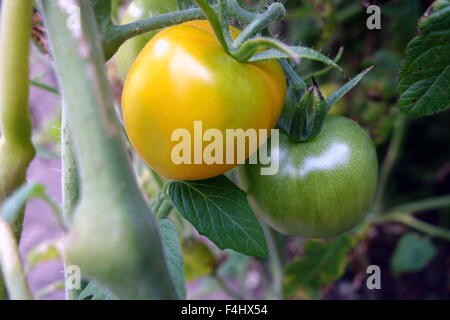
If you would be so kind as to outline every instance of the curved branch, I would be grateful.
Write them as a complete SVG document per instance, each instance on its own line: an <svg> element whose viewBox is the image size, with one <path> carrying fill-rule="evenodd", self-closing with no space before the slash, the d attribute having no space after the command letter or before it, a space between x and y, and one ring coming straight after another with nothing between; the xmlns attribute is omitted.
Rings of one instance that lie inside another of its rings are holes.
<svg viewBox="0 0 450 320"><path fill-rule="evenodd" d="M373 222L386 222L391 221L401 223L425 233L433 237L439 238L443 240L450 241L450 230L432 225L418 219L411 215L412 213L427 210L443 208L450 208L450 195L437 197L417 201L401 205L389 210L387 214L383 215L377 215Z"/></svg>
<svg viewBox="0 0 450 320"><path fill-rule="evenodd" d="M164 14L144 19L127 24L121 25L110 25L107 31L103 30L102 35L103 44L106 60L109 60L123 43L127 40L135 36L151 31L157 30L169 26L178 24L192 20L205 18L204 14L200 8L193 8ZM247 24L251 22L257 15L246 10L240 7L236 0L228 0L228 4L230 16L237 18L242 23Z"/></svg>

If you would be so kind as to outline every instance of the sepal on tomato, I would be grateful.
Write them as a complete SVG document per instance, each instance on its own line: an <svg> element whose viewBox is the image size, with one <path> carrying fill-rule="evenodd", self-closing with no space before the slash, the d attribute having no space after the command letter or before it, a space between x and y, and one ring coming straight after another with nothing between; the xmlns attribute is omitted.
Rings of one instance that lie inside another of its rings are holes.
<svg viewBox="0 0 450 320"><path fill-rule="evenodd" d="M327 112L327 107L326 102L321 92L317 83L313 77L313 84L306 92L298 102L294 111L289 128L289 135L291 140L301 142L306 141L318 135L322 128Z"/></svg>

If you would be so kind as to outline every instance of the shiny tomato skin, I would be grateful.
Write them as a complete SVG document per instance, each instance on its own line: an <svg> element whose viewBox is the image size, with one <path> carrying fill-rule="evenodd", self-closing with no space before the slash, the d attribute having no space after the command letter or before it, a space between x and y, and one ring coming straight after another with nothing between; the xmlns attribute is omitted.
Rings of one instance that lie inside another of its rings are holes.
<svg viewBox="0 0 450 320"><path fill-rule="evenodd" d="M329 115L326 119L322 132L316 137L306 142L298 143L292 141L284 134L280 133L279 146L271 154L279 154L279 170L277 174L266 176L260 175L261 164L247 164L239 168L239 176L241 184L247 191L249 200L254 211L276 230L287 235L298 235L315 238L325 238L334 236L350 229L359 223L370 208L377 185L377 173L378 169L376 152L373 142L363 129L355 121L339 116Z"/></svg>
<svg viewBox="0 0 450 320"><path fill-rule="evenodd" d="M132 67L126 79L122 97L122 108L127 135L135 149L149 166L164 177L183 180L195 180L211 178L232 169L238 164L175 164L171 158L171 151L179 142L170 140L175 129L187 129L194 138L193 126L195 121L202 121L203 132L211 128L220 130L225 138L227 129L273 129L278 121L283 106L286 89L286 81L282 70L278 62L272 61L253 63L238 62L226 53L217 40L208 22L200 20L185 23L164 29L151 40L141 52ZM233 37L237 37L239 30L231 27Z"/></svg>

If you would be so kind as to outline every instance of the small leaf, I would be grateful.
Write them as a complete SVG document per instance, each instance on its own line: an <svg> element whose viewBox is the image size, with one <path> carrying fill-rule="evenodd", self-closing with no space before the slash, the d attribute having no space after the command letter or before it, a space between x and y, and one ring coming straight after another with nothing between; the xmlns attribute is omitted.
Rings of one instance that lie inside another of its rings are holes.
<svg viewBox="0 0 450 320"><path fill-rule="evenodd" d="M213 275L216 263L214 255L211 251L206 244L199 240L194 238L190 238L183 241L182 245L182 249L184 260L184 268L187 281L192 281L204 276Z"/></svg>
<svg viewBox="0 0 450 320"><path fill-rule="evenodd" d="M436 255L436 249L432 243L427 239L415 233L411 232L402 236L391 258L391 269L396 274L400 274L410 272L419 271L429 263Z"/></svg>
<svg viewBox="0 0 450 320"><path fill-rule="evenodd" d="M328 66L320 70L314 72L310 74L302 76L305 78L305 79L313 77L317 78L325 75L334 68L332 66ZM342 48L341 46L338 51L338 52L333 60L336 64L339 62L342 57L344 50L343 46Z"/></svg>
<svg viewBox="0 0 450 320"><path fill-rule="evenodd" d="M342 71L342 69L331 59L327 57L321 53L313 49L308 48L299 46L290 47L291 51L296 54L300 58L302 58L321 62ZM290 55L285 52L275 49L270 49L265 51L257 53L250 58L247 62L255 62L259 61L272 60L286 58L290 58Z"/></svg>
<svg viewBox="0 0 450 320"><path fill-rule="evenodd" d="M28 271L35 267L38 264L42 262L47 261L58 259L62 256L60 251L58 247L58 240L52 240L41 243L34 247L28 252L27 257L27 263L26 270Z"/></svg>
<svg viewBox="0 0 450 320"><path fill-rule="evenodd" d="M450 107L450 0L437 0L428 11L429 15L423 18L419 25L420 33L408 45L406 52L406 58L402 64L400 75L400 82L398 88L400 94L399 107L401 111L410 116L422 116L434 114L445 110Z"/></svg>
<svg viewBox="0 0 450 320"><path fill-rule="evenodd" d="M35 198L44 197L46 192L44 186L40 184L25 184L20 187L9 197L6 200L1 208L1 215L4 219L10 223L14 223L23 208L28 201Z"/></svg>
<svg viewBox="0 0 450 320"><path fill-rule="evenodd" d="M344 234L329 242L317 240L310 240L305 244L304 255L286 266L284 284L284 291L287 297L294 295L297 289L301 287L303 290L316 291L326 285L331 283L341 277L345 271L347 263L347 254L353 245L353 239L348 235Z"/></svg>
<svg viewBox="0 0 450 320"><path fill-rule="evenodd" d="M169 272L173 281L178 294L181 299L186 299L186 291L184 271L184 264L178 234L176 228L171 221L166 219L158 220L159 224L161 237L165 258Z"/></svg>
<svg viewBox="0 0 450 320"><path fill-rule="evenodd" d="M219 176L211 179L195 181L174 181L169 186L169 196L172 202L179 212L186 219L197 229L199 233L207 237L221 249L229 248L247 255L258 256L267 256L267 247L262 229L259 224L248 203L245 193L224 176Z"/></svg>
<svg viewBox="0 0 450 320"><path fill-rule="evenodd" d="M242 45L233 55L238 61L246 62L252 60L252 57L256 55L258 51L268 49L272 49L285 54L289 58L293 59L296 63L300 63L300 57L295 50L291 47L287 45L282 42L272 38L261 37L257 37L244 42Z"/></svg>
<svg viewBox="0 0 450 320"><path fill-rule="evenodd" d="M98 284L95 282L91 280L88 284L82 291L79 295L77 299L80 300L114 300L112 296L104 289Z"/></svg>
<svg viewBox="0 0 450 320"><path fill-rule="evenodd" d="M349 81L343 86L332 94L327 98L327 108L329 109L346 94L358 84L364 77L373 67L369 67L363 71L355 77Z"/></svg>

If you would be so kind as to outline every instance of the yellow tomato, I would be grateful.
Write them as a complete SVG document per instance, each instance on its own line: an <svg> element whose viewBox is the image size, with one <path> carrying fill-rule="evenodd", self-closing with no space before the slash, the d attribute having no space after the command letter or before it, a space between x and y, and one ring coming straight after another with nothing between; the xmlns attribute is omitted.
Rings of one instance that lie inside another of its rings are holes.
<svg viewBox="0 0 450 320"><path fill-rule="evenodd" d="M203 132L209 129L218 129L225 138L227 129L273 129L277 123L284 103L286 84L284 73L277 61L267 61L255 63L243 63L234 59L226 53L217 40L209 23L203 21L192 21L164 29L148 42L135 61L126 79L122 99L122 107L126 131L133 146L149 166L164 177L183 180L198 180L217 176L235 167L237 163L230 164L222 163L202 164L188 163L176 164L172 158L173 148L181 142L172 140L172 135L176 129L184 129L189 133L194 146L194 121L201 121ZM236 37L239 33L238 29L231 27L232 37ZM201 141L203 149L211 142ZM254 151L257 147L247 150L245 156ZM223 152L228 152L224 145Z"/></svg>

